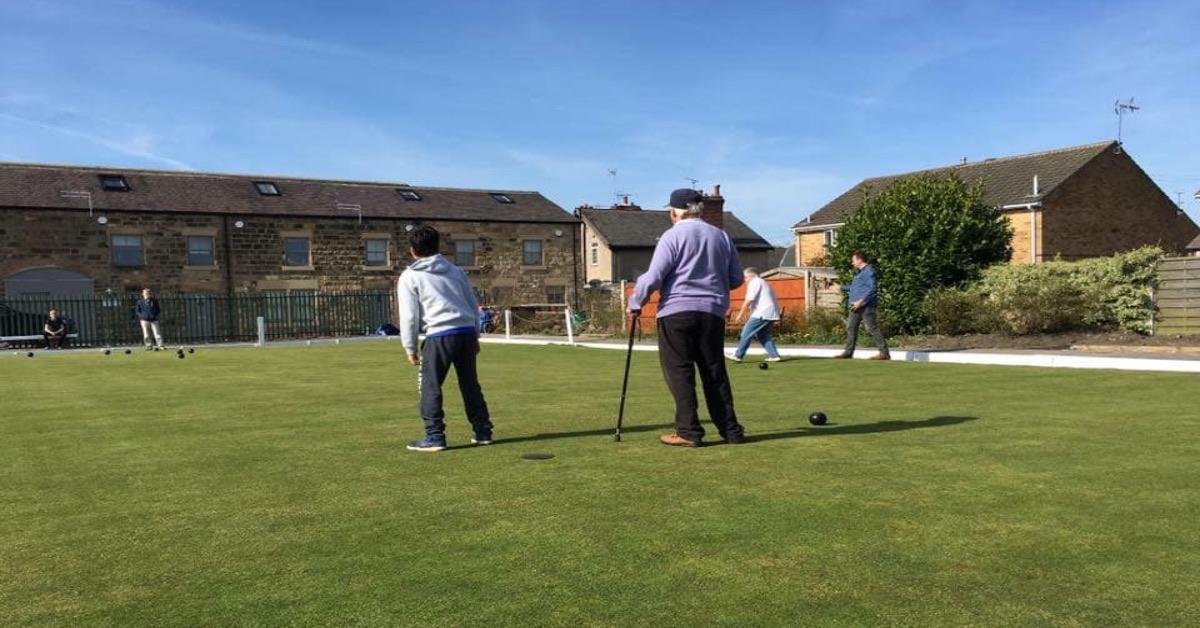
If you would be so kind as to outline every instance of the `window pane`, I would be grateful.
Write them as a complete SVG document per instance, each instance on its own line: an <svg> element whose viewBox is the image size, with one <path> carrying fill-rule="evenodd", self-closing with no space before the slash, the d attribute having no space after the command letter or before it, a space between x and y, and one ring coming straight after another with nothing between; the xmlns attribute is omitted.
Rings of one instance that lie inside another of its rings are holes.
<svg viewBox="0 0 1200 628"><path fill-rule="evenodd" d="M388 259L388 249L389 241L384 239L371 239L366 241L366 266L386 266Z"/></svg>
<svg viewBox="0 0 1200 628"><path fill-rule="evenodd" d="M525 240L523 244L523 264L529 266L538 266L542 265L542 242L539 240Z"/></svg>
<svg viewBox="0 0 1200 628"><path fill-rule="evenodd" d="M276 185L271 182L255 182L255 186L259 194L269 196L278 196L280 193Z"/></svg>
<svg viewBox="0 0 1200 628"><path fill-rule="evenodd" d="M546 286L547 303L552 304L561 304L565 302L565 286Z"/></svg>
<svg viewBox="0 0 1200 628"><path fill-rule="evenodd" d="M214 265L214 251L213 238L208 236L189 236L187 239L188 248L187 255L187 264L190 266L210 266Z"/></svg>
<svg viewBox="0 0 1200 628"><path fill-rule="evenodd" d="M598 245L593 244L591 250L591 264L596 265L598 264Z"/></svg>
<svg viewBox="0 0 1200 628"><path fill-rule="evenodd" d="M461 267L473 267L476 265L475 242L470 240L460 240L455 242L455 264Z"/></svg>
<svg viewBox="0 0 1200 628"><path fill-rule="evenodd" d="M114 235L111 240L112 246L112 260L114 265L121 266L144 266L144 257L142 236L132 235Z"/></svg>
<svg viewBox="0 0 1200 628"><path fill-rule="evenodd" d="M293 266L305 266L309 265L309 240L306 238L287 238L285 241L286 261L286 265Z"/></svg>

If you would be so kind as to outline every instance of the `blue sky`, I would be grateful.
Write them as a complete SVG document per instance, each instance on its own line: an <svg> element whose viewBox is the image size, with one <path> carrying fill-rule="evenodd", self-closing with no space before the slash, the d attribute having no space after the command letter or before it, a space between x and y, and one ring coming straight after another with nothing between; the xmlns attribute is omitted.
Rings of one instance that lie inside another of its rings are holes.
<svg viewBox="0 0 1200 628"><path fill-rule="evenodd" d="M568 210L582 203L607 206L621 190L645 206L661 207L671 190L696 178L706 189L719 182L731 208L772 241L785 241L793 224L863 177L1104 140L1115 137L1114 99L1134 96L1143 108L1125 122L1126 148L1172 198L1182 191L1187 211L1200 220L1200 91L1200 2L888 2L880 0L827 2L593 2L556 1L468 2L52 0L0 0L0 160L79 163L397 181L428 185L540 190Z"/></svg>

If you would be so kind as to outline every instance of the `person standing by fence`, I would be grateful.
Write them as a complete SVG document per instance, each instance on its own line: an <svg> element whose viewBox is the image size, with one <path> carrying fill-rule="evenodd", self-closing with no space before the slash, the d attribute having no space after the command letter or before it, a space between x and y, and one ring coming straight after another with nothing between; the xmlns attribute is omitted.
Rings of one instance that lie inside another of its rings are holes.
<svg viewBox="0 0 1200 628"><path fill-rule="evenodd" d="M163 348L163 338L161 332L159 319L161 314L161 309L158 300L154 298L151 289L145 288L142 292L142 298L135 303L135 315L141 326L145 348L148 351L156 347L159 349Z"/></svg>
<svg viewBox="0 0 1200 628"><path fill-rule="evenodd" d="M756 268L745 268L744 274L747 288L745 294L743 304L735 318L735 322L745 322L737 348L729 358L736 362L741 362L753 340L757 339L763 346L767 354L766 362L777 362L781 360L771 334L772 327L781 319L781 311L773 291L769 284L759 276Z"/></svg>

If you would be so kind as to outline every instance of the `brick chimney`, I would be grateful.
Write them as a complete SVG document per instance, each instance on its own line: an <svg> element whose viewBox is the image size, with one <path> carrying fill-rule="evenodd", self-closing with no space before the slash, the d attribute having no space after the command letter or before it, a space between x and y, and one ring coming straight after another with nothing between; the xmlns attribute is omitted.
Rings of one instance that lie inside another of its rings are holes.
<svg viewBox="0 0 1200 628"><path fill-rule="evenodd" d="M703 208L701 217L704 221L717 227L723 229L723 209L725 200L721 194L720 185L715 185L711 194L703 196Z"/></svg>

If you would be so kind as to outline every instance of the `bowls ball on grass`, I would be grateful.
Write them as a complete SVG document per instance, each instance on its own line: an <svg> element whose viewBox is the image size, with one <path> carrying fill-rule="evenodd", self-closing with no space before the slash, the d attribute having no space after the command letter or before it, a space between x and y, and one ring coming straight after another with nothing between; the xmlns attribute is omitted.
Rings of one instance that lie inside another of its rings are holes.
<svg viewBox="0 0 1200 628"><path fill-rule="evenodd" d="M32 358L34 357L34 353L32 352L28 352L27 355L27 357Z"/></svg>
<svg viewBox="0 0 1200 628"><path fill-rule="evenodd" d="M810 414L808 418L810 424L818 426L821 425L825 425L827 422L827 416L822 412L818 411Z"/></svg>
<svg viewBox="0 0 1200 628"><path fill-rule="evenodd" d="M105 349L103 353L106 355L106 356L111 354L111 350L107 349Z"/></svg>
<svg viewBox="0 0 1200 628"><path fill-rule="evenodd" d="M761 370L767 370L769 367L768 363L764 362L760 362L757 367Z"/></svg>
<svg viewBox="0 0 1200 628"><path fill-rule="evenodd" d="M129 349L126 349L124 353L127 355L131 355L132 353L133 352Z"/></svg>

